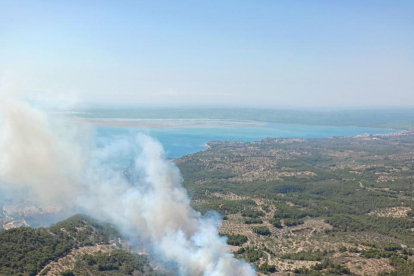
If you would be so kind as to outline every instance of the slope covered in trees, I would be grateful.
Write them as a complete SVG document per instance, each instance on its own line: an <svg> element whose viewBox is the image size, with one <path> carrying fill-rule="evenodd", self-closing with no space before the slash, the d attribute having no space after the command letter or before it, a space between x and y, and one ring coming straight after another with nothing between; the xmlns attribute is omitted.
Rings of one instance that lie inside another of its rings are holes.
<svg viewBox="0 0 414 276"><path fill-rule="evenodd" d="M77 215L58 223L48 228L44 228L34 229L26 227L22 227L0 232L0 275L36 275L49 262L64 256L72 249L87 245L91 245L97 243L108 243L111 238L116 239L120 234L111 226L81 215Z"/></svg>

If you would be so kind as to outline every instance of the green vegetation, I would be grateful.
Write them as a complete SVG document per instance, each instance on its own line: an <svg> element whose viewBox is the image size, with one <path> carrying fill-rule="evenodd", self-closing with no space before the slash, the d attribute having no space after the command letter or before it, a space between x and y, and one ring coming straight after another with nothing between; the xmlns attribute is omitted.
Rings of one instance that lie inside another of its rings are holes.
<svg viewBox="0 0 414 276"><path fill-rule="evenodd" d="M254 214L258 214L251 209L258 205L252 200L244 200L236 201L230 200L214 199L202 204L194 204L194 208L204 214L208 211L215 210L222 214L234 214L239 213L243 211L247 214L253 215L255 218ZM244 215L248 217L250 215Z"/></svg>
<svg viewBox="0 0 414 276"><path fill-rule="evenodd" d="M332 217L325 220L333 226L335 231L350 232L376 232L382 234L400 238L403 240L410 241L412 238L412 233L411 229L414 228L414 221L410 219L402 218L383 217L365 216L347 215L344 214L340 215L335 215Z"/></svg>
<svg viewBox="0 0 414 276"><path fill-rule="evenodd" d="M263 223L262 219L256 218L252 218L254 219L245 219L244 222L246 224L261 224Z"/></svg>
<svg viewBox="0 0 414 276"><path fill-rule="evenodd" d="M392 136L369 136L356 138L346 137L308 140L270 139L252 143L230 142L211 142L209 150L175 160L184 175L184 184L193 199L192 205L204 215L210 210L217 211L225 220L220 230L227 238L229 245L239 246L234 255L254 264L261 273L273 273L278 268L268 264L279 260L291 267L289 272L298 275L351 275L351 270L361 276L373 269L382 276L410 275L414 273L414 203L413 199L414 135L410 133ZM0 232L0 275L34 275L49 262L64 256L71 250L81 246L107 242L118 235L117 230L112 227L82 216L77 216L46 229L42 228L37 229L21 228ZM148 257L134 255L121 250L78 258L74 269L64 272L79 275L84 271L92 271L94 275L141 275L155 275L148 263ZM307 268L301 267L304 261L314 261L314 265ZM391 264L393 271L383 272Z"/></svg>
<svg viewBox="0 0 414 276"><path fill-rule="evenodd" d="M393 267L395 271L387 272L383 272L378 275L380 276L400 276L413 275L414 273L414 261L408 260L406 258L402 258L398 256L394 256L390 258L390 263Z"/></svg>
<svg viewBox="0 0 414 276"><path fill-rule="evenodd" d="M407 132L402 134L385 136L345 137L303 140L283 139L268 139L252 143L230 142L211 142L208 150L181 158L176 161L183 174L185 186L194 199L193 206L201 210L212 209L228 217L232 225L240 223L256 234L249 238L249 253L255 255L251 248L263 250L267 247L271 259L279 258L288 263L296 261L320 261L322 264L306 269L298 269L295 273L311 275L333 275L350 274L349 269L337 263L346 261L345 257L349 255L359 259L361 263L353 267L363 275L371 267L363 263L372 258L381 263L386 263L385 259L395 259L393 266L396 270L385 275L402 275L411 269L410 255L414 249L414 203L412 199L414 191L413 177L414 165L414 133ZM277 248L290 248L293 244L303 252L279 254ZM246 259L246 248L240 248L238 254ZM309 244L315 245L322 250L316 250ZM324 228L320 232L316 231L318 227ZM253 225L262 222L264 226ZM278 234L270 235L274 230ZM265 239L266 245L262 244Z"/></svg>
<svg viewBox="0 0 414 276"><path fill-rule="evenodd" d="M288 253L281 256L282 259L297 260L316 261L320 261L324 259L328 254L327 250L323 251L318 250L314 251L310 250L308 251L303 251L296 253Z"/></svg>
<svg viewBox="0 0 414 276"><path fill-rule="evenodd" d="M258 267L258 271L260 271L260 272L265 274L272 273L276 272L276 267L274 265L270 265L266 262L264 263Z"/></svg>
<svg viewBox="0 0 414 276"><path fill-rule="evenodd" d="M284 222L285 225L288 226L293 226L300 225L304 223L304 220L300 219L288 218L290 219L285 219Z"/></svg>
<svg viewBox="0 0 414 276"><path fill-rule="evenodd" d="M61 275L62 276L75 276L75 275L72 270L66 270L62 272Z"/></svg>
<svg viewBox="0 0 414 276"><path fill-rule="evenodd" d="M243 256L247 261L252 263L257 261L261 258L263 257L263 253L260 249L253 247L247 247L242 249L239 254L243 254Z"/></svg>
<svg viewBox="0 0 414 276"><path fill-rule="evenodd" d="M414 152L414 143L410 135L379 138L375 140L349 138L317 139L300 142L279 143L278 139L270 139L257 143L213 143L210 150L181 158L178 164L183 173L185 184L194 199L204 199L203 203L195 203L194 207L200 210L215 210L225 215L240 213L246 217L263 219L263 213L254 202L248 199L240 200L228 200L208 197L206 192L231 193L246 197L260 197L267 200L265 209L272 205L276 208L273 219L268 221L276 227L281 228L283 222L287 227L301 225L306 218L321 218L333 226L333 232L372 232L401 239L405 243L414 244L414 233L409 229L414 228L414 220L408 211L408 217L400 218L371 216L367 213L381 209L405 206L414 210L414 203L411 199L413 192L410 169L414 169L414 163L409 157L409 152ZM238 167L252 158L265 158L263 162L271 162L277 157L277 165L268 172L287 170L292 173L309 171L313 173L306 177L292 176L275 179L260 179L260 171L253 170L259 177L249 181L229 181L229 176L233 175L232 168L243 171L249 172L252 167ZM210 173L223 172L225 169L227 176L223 178L214 178L204 177ZM388 177L392 174L394 181L382 182L376 180L383 175ZM196 185L197 181L209 180L208 185ZM405 161L399 160L397 156L407 156ZM215 171L216 166L229 166ZM248 224L259 220L246 220ZM278 152L274 156L268 152Z"/></svg>
<svg viewBox="0 0 414 276"><path fill-rule="evenodd" d="M258 226L260 227L255 227L253 228L253 232L257 234L266 236L271 235L271 233L268 227L264 226Z"/></svg>
<svg viewBox="0 0 414 276"><path fill-rule="evenodd" d="M149 264L149 258L145 255L141 255L133 254L129 252L122 250L115 250L109 253L103 253L99 252L95 255L86 254L76 261L74 270L73 270L75 274L80 274L86 270L86 269L91 272L95 275L102 275L100 274L110 275L110 272L121 273L124 275L133 275L134 272L144 273L146 268Z"/></svg>
<svg viewBox="0 0 414 276"><path fill-rule="evenodd" d="M76 215L63 221L53 225L48 228L52 233L59 237L65 238L66 234L76 241L78 246L91 245L97 243L108 243L109 240L120 236L119 232L111 225L106 223L101 222L91 218L80 215Z"/></svg>
<svg viewBox="0 0 414 276"><path fill-rule="evenodd" d="M300 210L296 207L293 207L288 205L283 202L284 203L276 203L275 206L277 210L274 215L275 220L276 219L302 219L308 216L310 216L314 215L313 213Z"/></svg>
<svg viewBox="0 0 414 276"><path fill-rule="evenodd" d="M66 255L71 249L91 244L97 242L103 243L108 241L110 237L115 237L119 236L118 232L111 226L83 216L77 215L62 222L56 224L49 228L44 228L34 229L23 227L0 232L0 275L36 275L49 261L57 259Z"/></svg>
<svg viewBox="0 0 414 276"><path fill-rule="evenodd" d="M240 246L247 242L248 240L248 238L246 236L242 235L226 235L227 239L227 242L229 245Z"/></svg>
<svg viewBox="0 0 414 276"><path fill-rule="evenodd" d="M32 229L23 227L1 232L0 235L0 275L28 275L32 276L38 273L48 261L64 256L72 248L77 244L68 236L63 238L54 236L45 229Z"/></svg>
<svg viewBox="0 0 414 276"><path fill-rule="evenodd" d="M309 275L314 276L325 275L329 276L342 275L352 275L351 271L346 267L342 265L338 264L334 264L333 262L328 259L324 259L321 263L314 266L310 269L306 268L301 268L295 269L295 271L294 272L300 275Z"/></svg>
<svg viewBox="0 0 414 276"><path fill-rule="evenodd" d="M369 249L361 251L361 256L365 258L377 258L375 259L384 258L389 258L395 254L395 253L387 251L374 248L369 248Z"/></svg>
<svg viewBox="0 0 414 276"><path fill-rule="evenodd" d="M275 218L271 219L270 218L269 223L271 223L274 227L278 228L282 228L282 225L279 219L273 219Z"/></svg>
<svg viewBox="0 0 414 276"><path fill-rule="evenodd" d="M263 215L265 214L261 211L258 211L251 208L248 208L242 212L242 216L245 217L256 218L265 216Z"/></svg>

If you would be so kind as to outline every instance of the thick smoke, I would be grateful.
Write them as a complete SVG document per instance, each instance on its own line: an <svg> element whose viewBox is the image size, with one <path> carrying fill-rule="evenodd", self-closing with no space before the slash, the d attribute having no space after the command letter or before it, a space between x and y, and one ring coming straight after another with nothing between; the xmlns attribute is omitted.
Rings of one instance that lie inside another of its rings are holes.
<svg viewBox="0 0 414 276"><path fill-rule="evenodd" d="M28 104L3 97L0 101L0 179L3 183L2 187L14 192L21 192L26 191L34 199L45 204L64 203L79 191L77 186L80 182L83 169L86 163L87 148L82 149L81 143L76 134L77 128L68 127L69 121L63 119L53 120L40 111L31 108Z"/></svg>
<svg viewBox="0 0 414 276"><path fill-rule="evenodd" d="M139 238L149 241L154 251L163 261L176 264L181 275L236 276L246 276L255 275L253 268L245 262L235 259L224 239L218 235L219 221L213 218L203 217L190 207L190 201L185 190L181 185L182 179L179 171L176 166L165 158L162 146L152 138L142 135L135 138L114 139L97 147L91 145L90 131L66 120L54 118L21 102L3 100L0 109L0 188L14 193L26 190L30 191L31 198L43 202L55 204L59 202L65 205L80 208L85 212L99 219L115 224L129 238Z"/></svg>

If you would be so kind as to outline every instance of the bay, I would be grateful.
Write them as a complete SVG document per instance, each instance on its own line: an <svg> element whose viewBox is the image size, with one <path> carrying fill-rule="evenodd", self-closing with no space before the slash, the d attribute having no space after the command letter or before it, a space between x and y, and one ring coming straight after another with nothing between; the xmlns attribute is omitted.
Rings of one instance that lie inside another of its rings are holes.
<svg viewBox="0 0 414 276"><path fill-rule="evenodd" d="M247 142L258 141L267 138L299 138L303 139L318 138L323 138L337 136L352 136L364 134L384 134L398 131L389 129L351 127L340 127L290 124L270 123L243 121L215 120L195 120L188 121L156 120L156 122L152 121L143 123L134 123L122 121L103 125L97 123L97 134L98 138L112 139L119 136L133 137L139 133L143 133L151 136L160 141L164 147L167 158L177 158L204 150L207 148L206 144L211 141L243 141Z"/></svg>

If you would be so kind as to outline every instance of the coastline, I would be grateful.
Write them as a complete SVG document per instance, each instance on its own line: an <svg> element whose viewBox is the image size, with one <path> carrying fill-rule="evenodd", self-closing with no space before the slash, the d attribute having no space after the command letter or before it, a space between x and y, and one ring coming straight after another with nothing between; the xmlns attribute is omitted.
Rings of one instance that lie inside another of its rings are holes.
<svg viewBox="0 0 414 276"><path fill-rule="evenodd" d="M167 157L174 159L187 155L210 149L212 145L220 141L224 143L249 142L258 142L271 137L280 139L282 141L289 141L289 139L313 139L335 137L348 137L360 135L381 135L386 134L395 135L400 132L405 132L395 129L389 129L331 126L322 126L291 124L269 123L250 121L203 119L132 119L114 118L110 119L102 118L74 118L78 123L91 125L96 127L98 131L98 137L109 137L113 135L118 135L129 136L135 133L142 132L153 137L161 142L165 148Z"/></svg>
<svg viewBox="0 0 414 276"><path fill-rule="evenodd" d="M266 138L256 141L214 141L210 141L203 144L204 149L196 152L178 157L168 159L173 160L177 160L202 152L213 149L214 145L233 144L244 144L265 143L271 141L280 143L305 142L306 140L317 139L333 139L348 138L369 140L370 139L374 140L383 137L392 137L403 136L414 135L414 128L409 130L402 130L397 132L381 134L362 134L351 136L340 136L317 138L304 139L292 138Z"/></svg>
<svg viewBox="0 0 414 276"><path fill-rule="evenodd" d="M151 127L155 128L162 127L197 127L208 126L215 127L219 126L236 127L253 127L262 126L267 123L259 122L236 121L224 120L165 120L158 120L161 122L157 122L154 120L115 120L93 119L79 119L80 122L92 124L100 126L128 127Z"/></svg>

